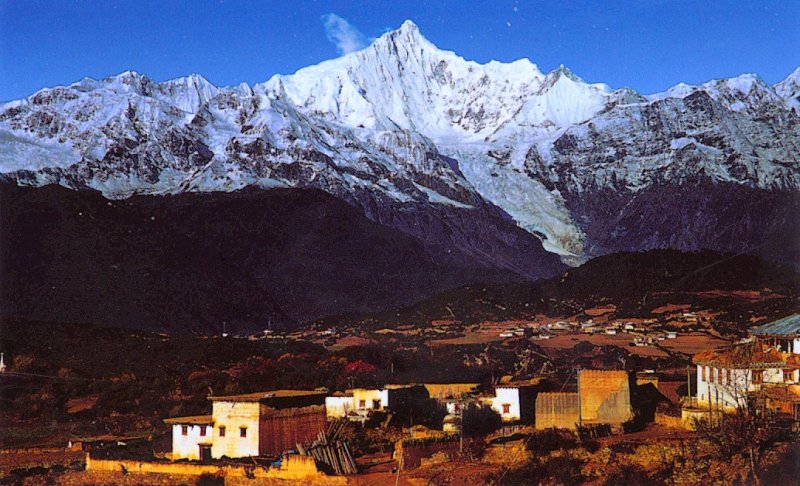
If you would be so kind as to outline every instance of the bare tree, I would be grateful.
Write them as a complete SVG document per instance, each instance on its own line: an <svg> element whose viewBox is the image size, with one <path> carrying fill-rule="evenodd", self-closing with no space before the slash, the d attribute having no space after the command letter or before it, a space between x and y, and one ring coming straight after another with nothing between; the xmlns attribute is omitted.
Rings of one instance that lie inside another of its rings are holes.
<svg viewBox="0 0 800 486"><path fill-rule="evenodd" d="M729 400L727 408L717 397L709 397L709 410L705 417L694 419L694 426L699 436L707 440L721 459L727 462L740 455L749 467L755 485L760 486L761 482L758 473L761 468L762 461L768 451L778 442L788 439L788 430L780 425L776 412L767 408L763 395L758 392L749 392L735 380L729 380L727 384L718 384L714 388L717 393L725 392L735 405L731 408Z"/></svg>

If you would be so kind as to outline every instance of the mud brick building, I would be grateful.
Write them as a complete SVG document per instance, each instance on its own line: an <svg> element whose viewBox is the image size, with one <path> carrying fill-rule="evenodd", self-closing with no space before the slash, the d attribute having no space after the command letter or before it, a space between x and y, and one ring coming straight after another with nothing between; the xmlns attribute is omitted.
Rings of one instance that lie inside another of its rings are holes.
<svg viewBox="0 0 800 486"><path fill-rule="evenodd" d="M300 443L311 441L326 427L325 392L298 390L276 390L249 394L208 397L212 404L212 414L208 416L171 418L164 421L172 426L173 440L172 459L204 460L256 456L276 456Z"/></svg>
<svg viewBox="0 0 800 486"><path fill-rule="evenodd" d="M578 393L540 393L536 399L535 422L537 429L556 428L574 429L579 425L609 424L614 428L621 428L622 424L631 420L634 416L631 401L630 379L626 371L589 370L580 370L578 376Z"/></svg>

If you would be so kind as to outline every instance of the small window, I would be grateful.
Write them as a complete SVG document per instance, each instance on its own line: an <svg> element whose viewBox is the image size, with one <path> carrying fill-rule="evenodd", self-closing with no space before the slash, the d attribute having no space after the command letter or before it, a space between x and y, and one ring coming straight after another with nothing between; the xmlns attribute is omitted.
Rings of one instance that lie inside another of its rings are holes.
<svg viewBox="0 0 800 486"><path fill-rule="evenodd" d="M204 437L205 435L206 437L206 426L200 426L200 436Z"/></svg>
<svg viewBox="0 0 800 486"><path fill-rule="evenodd" d="M785 369L784 368L783 373L784 382L790 382L794 381L794 370L790 369Z"/></svg>
<svg viewBox="0 0 800 486"><path fill-rule="evenodd" d="M366 400L360 400L359 403L359 408L362 409L366 408Z"/></svg>
<svg viewBox="0 0 800 486"><path fill-rule="evenodd" d="M188 426L184 425L182 426L181 427L181 435L186 436L188 435Z"/></svg>
<svg viewBox="0 0 800 486"><path fill-rule="evenodd" d="M240 437L243 438L247 437L247 427L240 427Z"/></svg>
<svg viewBox="0 0 800 486"><path fill-rule="evenodd" d="M708 367L703 367L702 370L703 371L702 376L703 381L708 382Z"/></svg>
<svg viewBox="0 0 800 486"><path fill-rule="evenodd" d="M710 378L709 382L712 383L716 382L715 381L716 369L710 369Z"/></svg>
<svg viewBox="0 0 800 486"><path fill-rule="evenodd" d="M381 400L377 399L379 400L373 400L373 409L380 409L381 407Z"/></svg>
<svg viewBox="0 0 800 486"><path fill-rule="evenodd" d="M763 383L763 371L759 370L754 370L752 374L752 380L753 384L759 385Z"/></svg>
<svg viewBox="0 0 800 486"><path fill-rule="evenodd" d="M225 437L226 430L225 426L220 426L219 429L219 436L221 437Z"/></svg>
<svg viewBox="0 0 800 486"><path fill-rule="evenodd" d="M504 414L510 414L510 404L502 404L503 415Z"/></svg>
<svg viewBox="0 0 800 486"><path fill-rule="evenodd" d="M732 374L731 369L727 369L726 372L726 381L728 385L731 385L732 383Z"/></svg>

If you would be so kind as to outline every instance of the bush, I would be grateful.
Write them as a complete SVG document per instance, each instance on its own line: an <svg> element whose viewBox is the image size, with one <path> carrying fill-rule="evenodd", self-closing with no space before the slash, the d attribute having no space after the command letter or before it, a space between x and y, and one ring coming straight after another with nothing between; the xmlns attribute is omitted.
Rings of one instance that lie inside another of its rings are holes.
<svg viewBox="0 0 800 486"><path fill-rule="evenodd" d="M664 483L662 482L657 482L649 476L646 470L641 466L630 464L625 464L608 471L603 486L647 486Z"/></svg>
<svg viewBox="0 0 800 486"><path fill-rule="evenodd" d="M465 408L462 413L462 432L465 437L472 437L485 436L499 429L502 423L500 415L492 408L472 403Z"/></svg>
<svg viewBox="0 0 800 486"><path fill-rule="evenodd" d="M565 456L550 457L541 463L535 459L522 467L510 471L500 478L498 484L509 485L530 485L553 484L565 485L569 486L574 485L581 484L584 479L581 472L582 463L579 459Z"/></svg>
<svg viewBox="0 0 800 486"><path fill-rule="evenodd" d="M577 437L571 431L553 428L537 431L530 436L527 442L527 449L536 457L540 457L545 456L556 450L568 450L576 448L578 444Z"/></svg>
<svg viewBox="0 0 800 486"><path fill-rule="evenodd" d="M224 477L215 475L210 473L204 473L198 478L197 482L197 486L224 486L225 482Z"/></svg>

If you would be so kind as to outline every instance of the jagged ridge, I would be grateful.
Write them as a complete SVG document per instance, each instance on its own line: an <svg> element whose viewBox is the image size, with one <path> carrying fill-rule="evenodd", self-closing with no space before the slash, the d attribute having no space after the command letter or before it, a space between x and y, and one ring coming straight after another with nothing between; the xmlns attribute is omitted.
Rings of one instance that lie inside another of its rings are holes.
<svg viewBox="0 0 800 486"><path fill-rule="evenodd" d="M68 87L50 88L0 107L0 173L17 184L38 186L55 183L76 189L95 188L111 199L139 194L230 191L249 186L321 188L361 209L373 220L398 227L420 238L429 238L418 223L454 208L474 211L482 222L508 219L542 240L543 247L572 263L618 247L601 244L590 230L598 224L575 210L593 195L609 190L626 201L656 185L688 186L707 181L784 194L794 204L800 183L799 158L798 71L772 87L753 74L696 86L679 85L657 95L644 96L629 89L614 90L602 84L588 84L563 67L545 75L528 60L480 65L439 49L428 41L409 20L397 30L383 35L366 49L252 87L216 88L199 74L158 84L133 71L99 81L86 79ZM492 262L531 277L538 272L519 268L521 258L502 258ZM729 243L710 236L692 243L698 248L730 249ZM471 242L464 249L493 260L486 247ZM713 212L702 216L711 226L721 219ZM649 247L671 244L639 237ZM618 216L618 206L607 207L609 221ZM764 237L748 234L756 247Z"/></svg>

